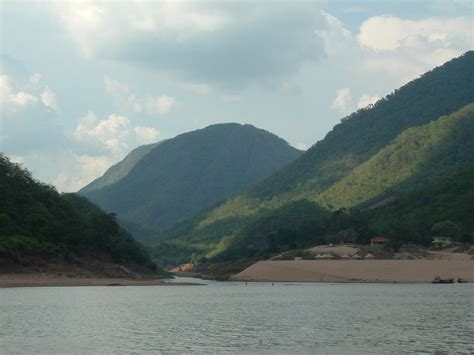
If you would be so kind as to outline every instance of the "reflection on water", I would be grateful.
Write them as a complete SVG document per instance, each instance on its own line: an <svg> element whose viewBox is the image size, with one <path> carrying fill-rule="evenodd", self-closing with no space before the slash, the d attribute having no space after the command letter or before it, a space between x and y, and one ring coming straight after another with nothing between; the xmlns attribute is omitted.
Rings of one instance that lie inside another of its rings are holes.
<svg viewBox="0 0 474 355"><path fill-rule="evenodd" d="M191 352L195 353L256 352L287 353L395 353L408 352L423 353L444 352L473 353L474 349L472 337L474 320L474 284L450 285L331 284L304 284L226 283L206 282L208 286L94 287L21 288L0 289L0 352L80 353L85 352Z"/></svg>

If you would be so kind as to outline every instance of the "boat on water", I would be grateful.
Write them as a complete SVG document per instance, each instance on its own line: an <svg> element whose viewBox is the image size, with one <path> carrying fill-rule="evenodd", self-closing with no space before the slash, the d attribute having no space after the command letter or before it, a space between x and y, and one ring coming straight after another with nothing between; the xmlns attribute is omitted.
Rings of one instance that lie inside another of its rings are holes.
<svg viewBox="0 0 474 355"><path fill-rule="evenodd" d="M454 282L454 278L447 278L435 277L432 282L434 284L453 284Z"/></svg>

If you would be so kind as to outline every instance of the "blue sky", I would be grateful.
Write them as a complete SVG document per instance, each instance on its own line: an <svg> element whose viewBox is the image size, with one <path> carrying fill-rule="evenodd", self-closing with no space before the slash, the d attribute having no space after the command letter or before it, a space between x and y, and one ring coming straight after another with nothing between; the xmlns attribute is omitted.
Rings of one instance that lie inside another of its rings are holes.
<svg viewBox="0 0 474 355"><path fill-rule="evenodd" d="M219 122L249 123L277 134L295 146L305 149L324 137L326 133L346 115L377 100L412 79L473 47L473 3L469 1L345 1L304 2L238 1L233 2L187 1L138 1L92 2L1 1L0 84L0 150L32 171L38 179L54 185L61 191L75 191L101 174L135 147Z"/></svg>

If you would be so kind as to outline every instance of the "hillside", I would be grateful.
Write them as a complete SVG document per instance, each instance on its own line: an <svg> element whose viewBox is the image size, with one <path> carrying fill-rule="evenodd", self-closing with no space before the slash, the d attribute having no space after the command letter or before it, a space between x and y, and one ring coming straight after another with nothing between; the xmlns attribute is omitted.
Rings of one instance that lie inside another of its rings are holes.
<svg viewBox="0 0 474 355"><path fill-rule="evenodd" d="M278 208L263 210L258 214L239 220L239 230L234 234L225 234L228 226L221 221L202 227L195 227L191 235L186 234L190 227L190 223L200 223L199 217L162 234L162 241L155 245L153 255L161 263L172 263L173 258L183 262L194 254L196 259L199 255L218 260L226 260L247 257L260 257L272 252L303 247L313 244L335 241L346 238L357 238L358 242L366 243L375 234L388 234L399 240L429 243L432 224L446 220L458 221L466 234L472 233L471 225L466 217L469 213L474 221L473 204L472 181L463 181L472 175L474 160L474 103L456 112L425 125L408 129L365 163L354 169L352 173L321 193L315 201L305 199L289 202ZM405 206L393 209L392 205L375 209L364 209L369 203L390 197L400 199L393 206ZM431 201L423 206L415 203L416 208L408 209L406 201L415 202L413 196L418 196L423 201ZM435 200L443 194L435 195L439 189L449 191L449 197L444 196L441 201ZM419 219L409 217L422 214ZM233 228L236 224L236 220L230 222ZM411 221L407 226L403 221Z"/></svg>
<svg viewBox="0 0 474 355"><path fill-rule="evenodd" d="M419 185L427 185L458 170L466 165L474 164L474 104L470 104L451 115L442 117L425 125L408 129L370 159L357 167L348 175L320 194L316 199L319 204L334 209L353 206L370 201L375 198L380 199L404 190L405 188L412 189Z"/></svg>
<svg viewBox="0 0 474 355"><path fill-rule="evenodd" d="M51 264L59 264L96 272L103 272L106 268L115 267L119 269L124 267L136 273L150 273L155 271L156 267L151 261L147 252L125 231L118 226L113 215L106 214L83 197L72 194L61 195L52 187L36 181L28 171L13 163L1 153L0 158L0 264L2 268L20 271L24 268L45 267ZM90 270L93 264L94 270Z"/></svg>
<svg viewBox="0 0 474 355"><path fill-rule="evenodd" d="M142 229L160 229L171 226L177 222L201 211L222 200L241 192L259 180L268 176L299 156L301 152L273 134L249 125L231 124L217 124L206 128L183 134L165 141L154 147L138 161L126 175L114 184L93 190L89 188L79 191L107 211L116 213L120 219L127 223L137 225Z"/></svg>
<svg viewBox="0 0 474 355"><path fill-rule="evenodd" d="M437 124L412 131L406 129L428 124L432 121L461 109L474 101L474 52L471 51L436 68L392 93L372 107L360 110L344 119L321 141L292 163L247 191L161 234L157 239L156 250L171 249L170 255L184 255L191 245L196 255L215 256L229 247L243 229L277 209L284 208L286 204L303 199L308 199L330 208L353 205L378 199L388 194L393 186L406 191L417 186L424 177L429 177L429 182L434 182L450 170L442 165L446 164L453 168L472 160L472 142L469 146L469 134L472 130L472 121L467 116L458 123L450 125L451 120L440 120ZM385 169L384 162L395 148L414 137L411 148L395 154L391 163L393 170ZM443 145L450 140L446 137L451 134L463 144L463 152L460 156L457 151L458 144L448 144L449 148L443 152ZM367 175L360 188L352 189L352 184L363 175ZM415 161L411 160L410 149L415 149ZM401 170L395 168L398 158L403 166ZM467 124L470 131L463 133L463 124ZM372 177L377 189L372 191ZM421 145L416 141L422 139Z"/></svg>
<svg viewBox="0 0 474 355"><path fill-rule="evenodd" d="M96 179L81 189L79 192L80 193L84 194L91 191L97 190L102 188L113 184L117 182L126 176L130 171L138 162L140 160L154 148L162 142L157 143L145 145L138 147L130 152L123 160L109 168L102 176Z"/></svg>

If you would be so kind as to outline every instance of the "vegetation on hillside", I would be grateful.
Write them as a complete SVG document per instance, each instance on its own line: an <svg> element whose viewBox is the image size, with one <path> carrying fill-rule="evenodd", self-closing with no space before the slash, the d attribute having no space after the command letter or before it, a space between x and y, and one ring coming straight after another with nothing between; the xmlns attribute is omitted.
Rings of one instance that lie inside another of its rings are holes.
<svg viewBox="0 0 474 355"><path fill-rule="evenodd" d="M156 266L152 262L146 250L140 245L124 230L119 227L113 214L107 214L83 197L72 194L61 195L53 187L41 183L34 179L30 173L19 165L13 163L4 155L0 153L0 261L5 264L30 265L61 262L70 263L80 263L82 259L91 259L115 263L128 266L138 271L156 271Z"/></svg>
<svg viewBox="0 0 474 355"><path fill-rule="evenodd" d="M96 179L81 189L79 193L85 194L87 192L99 189L113 184L119 181L124 178L137 163L147 154L158 145L162 142L140 146L130 152L123 160L109 168L104 174L104 175Z"/></svg>
<svg viewBox="0 0 474 355"><path fill-rule="evenodd" d="M367 205L394 194L401 196L421 186L433 184L473 162L473 106L462 107L474 102L474 91L472 78L474 74L474 52L471 51L427 73L397 90L371 107L360 110L344 119L327 136L299 158L272 176L255 185L252 189L173 227L156 237L155 248L163 248L163 244L180 246L173 251L185 258L187 248L194 248L194 253L217 259L231 257L231 253L250 256L238 248L246 243L253 245L262 243L260 232L266 234L264 221L284 211L309 203L316 203L314 208L326 207L323 216L345 207L350 208ZM370 229L367 233L359 230L354 231L364 240L377 230ZM342 225L341 234L347 228Z"/></svg>
<svg viewBox="0 0 474 355"><path fill-rule="evenodd" d="M288 143L274 135L250 125L230 124L216 124L203 129L183 134L163 142L154 148L140 159L125 177L114 184L91 191L80 191L85 195L107 211L117 213L119 219L129 224L135 224L134 229L138 232L148 229L159 229L171 226L177 222L242 191L257 181L267 176L299 156L302 152L292 147Z"/></svg>
<svg viewBox="0 0 474 355"><path fill-rule="evenodd" d="M426 185L452 173L467 164L474 164L474 104L470 104L455 113L424 125L408 129L370 159L356 168L348 175L323 192L315 199L319 204L334 209L355 206L363 203L395 194L406 189L412 189L418 185Z"/></svg>

